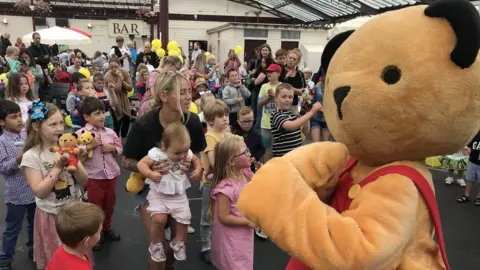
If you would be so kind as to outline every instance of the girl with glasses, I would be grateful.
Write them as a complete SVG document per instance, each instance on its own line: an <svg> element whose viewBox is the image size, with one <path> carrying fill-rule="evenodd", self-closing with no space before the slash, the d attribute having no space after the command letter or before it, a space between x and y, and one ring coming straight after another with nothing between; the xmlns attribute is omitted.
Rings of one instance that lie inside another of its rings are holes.
<svg viewBox="0 0 480 270"><path fill-rule="evenodd" d="M212 264L219 269L234 269L253 270L254 231L255 225L244 217L236 206L238 198L243 188L251 178L252 174L250 167L252 161L250 153L242 137L238 136L231 136L220 141L215 150L214 176L211 193L210 212L213 220L212 239Z"/></svg>

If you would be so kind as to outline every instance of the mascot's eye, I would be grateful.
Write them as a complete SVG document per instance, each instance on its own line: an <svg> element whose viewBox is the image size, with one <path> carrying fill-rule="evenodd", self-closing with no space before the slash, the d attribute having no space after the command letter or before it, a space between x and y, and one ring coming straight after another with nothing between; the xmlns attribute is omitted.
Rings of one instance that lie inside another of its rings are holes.
<svg viewBox="0 0 480 270"><path fill-rule="evenodd" d="M385 67L382 73L382 80L389 85L397 83L400 80L401 76L401 71L398 67L394 66L388 66L386 67Z"/></svg>

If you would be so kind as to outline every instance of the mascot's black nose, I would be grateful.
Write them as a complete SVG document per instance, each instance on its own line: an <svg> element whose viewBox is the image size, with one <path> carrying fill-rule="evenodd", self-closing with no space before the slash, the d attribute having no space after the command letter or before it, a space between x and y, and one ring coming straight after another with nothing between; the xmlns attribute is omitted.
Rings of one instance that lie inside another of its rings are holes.
<svg viewBox="0 0 480 270"><path fill-rule="evenodd" d="M343 86L334 90L334 99L336 103L337 107L337 111L339 119L341 120L343 119L343 115L341 107L344 100L347 96L351 89L351 87L349 86Z"/></svg>

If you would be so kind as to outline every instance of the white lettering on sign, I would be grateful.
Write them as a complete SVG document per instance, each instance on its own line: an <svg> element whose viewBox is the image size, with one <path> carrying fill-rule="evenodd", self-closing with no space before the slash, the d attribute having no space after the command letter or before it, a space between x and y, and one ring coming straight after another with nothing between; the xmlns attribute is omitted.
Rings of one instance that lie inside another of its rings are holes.
<svg viewBox="0 0 480 270"><path fill-rule="evenodd" d="M128 20L108 20L109 28L109 36L114 37L119 36L123 36L134 35L140 37L140 36L145 34L144 31L144 22L140 21Z"/></svg>

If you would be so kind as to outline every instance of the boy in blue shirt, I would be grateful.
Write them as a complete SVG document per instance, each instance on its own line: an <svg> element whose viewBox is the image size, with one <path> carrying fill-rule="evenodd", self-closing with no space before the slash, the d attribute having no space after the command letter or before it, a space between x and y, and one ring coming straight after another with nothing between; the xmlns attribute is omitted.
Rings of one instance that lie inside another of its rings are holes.
<svg viewBox="0 0 480 270"><path fill-rule="evenodd" d="M10 270L14 254L18 236L22 229L22 223L27 212L28 230L28 240L27 245L29 257L33 259L33 239L34 217L36 209L35 198L29 186L25 175L18 167L21 162L23 154L23 145L26 138L26 133L22 131L24 127L20 108L16 103L6 100L0 100L0 123L3 133L0 137L0 174L3 175L5 182L5 203L7 208L6 221L5 220L6 227L2 239L2 248L0 252L0 270Z"/></svg>

